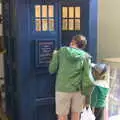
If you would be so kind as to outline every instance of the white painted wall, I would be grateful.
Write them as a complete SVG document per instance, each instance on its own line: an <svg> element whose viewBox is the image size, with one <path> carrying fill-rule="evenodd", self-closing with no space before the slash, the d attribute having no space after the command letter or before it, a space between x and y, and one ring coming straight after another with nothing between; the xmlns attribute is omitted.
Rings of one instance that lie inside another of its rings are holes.
<svg viewBox="0 0 120 120"><path fill-rule="evenodd" d="M98 7L98 55L98 59L102 59L106 57L120 57L120 0L99 0Z"/></svg>

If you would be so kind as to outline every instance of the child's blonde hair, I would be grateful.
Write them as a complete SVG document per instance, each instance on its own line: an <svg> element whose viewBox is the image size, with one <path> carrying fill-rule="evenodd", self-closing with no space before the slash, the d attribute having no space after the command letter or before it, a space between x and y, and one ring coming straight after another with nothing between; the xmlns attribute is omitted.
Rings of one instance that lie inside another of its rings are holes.
<svg viewBox="0 0 120 120"><path fill-rule="evenodd" d="M107 68L108 69L106 64L96 64L93 69L93 75L96 80L105 80L107 72Z"/></svg>

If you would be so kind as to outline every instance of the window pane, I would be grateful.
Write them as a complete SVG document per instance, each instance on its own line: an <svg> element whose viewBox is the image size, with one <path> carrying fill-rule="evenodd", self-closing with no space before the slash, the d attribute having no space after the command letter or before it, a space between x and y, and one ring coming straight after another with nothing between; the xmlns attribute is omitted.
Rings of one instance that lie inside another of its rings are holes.
<svg viewBox="0 0 120 120"><path fill-rule="evenodd" d="M62 10L62 16L63 18L67 18L67 7L63 7Z"/></svg>
<svg viewBox="0 0 120 120"><path fill-rule="evenodd" d="M42 31L47 31L48 29L48 23L47 19L42 19Z"/></svg>
<svg viewBox="0 0 120 120"><path fill-rule="evenodd" d="M54 19L49 19L49 31L54 31Z"/></svg>
<svg viewBox="0 0 120 120"><path fill-rule="evenodd" d="M80 7L75 7L75 18L80 18Z"/></svg>
<svg viewBox="0 0 120 120"><path fill-rule="evenodd" d="M80 19L75 19L75 30L80 30Z"/></svg>
<svg viewBox="0 0 120 120"><path fill-rule="evenodd" d="M40 19L36 19L35 22L35 30L37 31L41 31L41 20Z"/></svg>
<svg viewBox="0 0 120 120"><path fill-rule="evenodd" d="M42 5L42 17L47 17L47 5Z"/></svg>
<svg viewBox="0 0 120 120"><path fill-rule="evenodd" d="M40 5L35 5L35 17L40 17L41 16L40 13Z"/></svg>
<svg viewBox="0 0 120 120"><path fill-rule="evenodd" d="M50 17L54 17L54 6L50 5L48 6L49 10L48 8L49 16Z"/></svg>
<svg viewBox="0 0 120 120"><path fill-rule="evenodd" d="M74 7L69 7L69 18L73 18L74 16Z"/></svg>
<svg viewBox="0 0 120 120"><path fill-rule="evenodd" d="M74 30L74 20L73 19L69 19L69 30Z"/></svg>
<svg viewBox="0 0 120 120"><path fill-rule="evenodd" d="M62 24L62 30L67 30L68 26L67 28L68 24L67 19L63 19Z"/></svg>

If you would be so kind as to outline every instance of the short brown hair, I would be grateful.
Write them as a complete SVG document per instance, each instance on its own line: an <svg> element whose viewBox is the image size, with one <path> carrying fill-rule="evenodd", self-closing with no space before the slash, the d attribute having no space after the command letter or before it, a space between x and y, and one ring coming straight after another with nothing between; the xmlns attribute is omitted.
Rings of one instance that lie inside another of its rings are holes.
<svg viewBox="0 0 120 120"><path fill-rule="evenodd" d="M72 41L73 39L76 43L78 47L79 48L83 48L81 49L85 48L86 44L87 46L87 41L85 36L81 35L75 35L77 36L73 36Z"/></svg>

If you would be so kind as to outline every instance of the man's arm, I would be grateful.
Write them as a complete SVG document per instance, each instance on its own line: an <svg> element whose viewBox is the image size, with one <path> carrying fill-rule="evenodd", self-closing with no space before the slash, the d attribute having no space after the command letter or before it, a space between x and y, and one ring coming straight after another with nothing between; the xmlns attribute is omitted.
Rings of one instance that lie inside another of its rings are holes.
<svg viewBox="0 0 120 120"><path fill-rule="evenodd" d="M83 63L84 67L83 71L82 84L82 92L86 97L86 103L89 104L90 100L90 95L94 85L94 79L92 73L91 63L91 59L88 57L87 56L84 60L84 65Z"/></svg>
<svg viewBox="0 0 120 120"><path fill-rule="evenodd" d="M90 86L94 84L94 79L92 73L92 68L91 63L92 65L91 60L91 58L87 57L86 57L84 61L84 72L86 80L88 86Z"/></svg>
<svg viewBox="0 0 120 120"><path fill-rule="evenodd" d="M54 51L53 54L52 59L49 65L49 72L52 74L56 72L57 72L58 66L59 65L58 60L59 62L58 53L59 55L58 51Z"/></svg>

